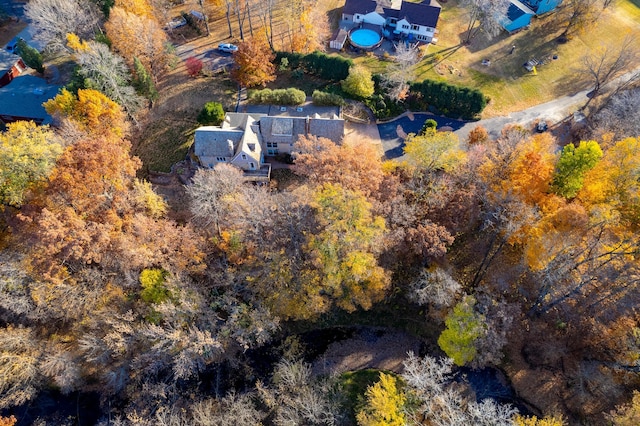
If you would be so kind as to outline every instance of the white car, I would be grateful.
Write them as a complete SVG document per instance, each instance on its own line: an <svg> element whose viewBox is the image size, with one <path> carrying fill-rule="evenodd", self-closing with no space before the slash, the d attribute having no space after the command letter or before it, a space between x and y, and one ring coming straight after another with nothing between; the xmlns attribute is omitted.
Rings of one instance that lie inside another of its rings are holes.
<svg viewBox="0 0 640 426"><path fill-rule="evenodd" d="M218 51L228 53L233 53L237 51L238 49L238 47L232 44L224 43L226 44L219 44L218 49Z"/></svg>

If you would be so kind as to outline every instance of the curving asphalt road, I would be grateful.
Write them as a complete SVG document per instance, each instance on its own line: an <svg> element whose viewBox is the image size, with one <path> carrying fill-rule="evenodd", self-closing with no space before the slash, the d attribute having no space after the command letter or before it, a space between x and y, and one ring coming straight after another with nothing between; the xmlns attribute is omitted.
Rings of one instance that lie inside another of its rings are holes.
<svg viewBox="0 0 640 426"><path fill-rule="evenodd" d="M476 121L468 121L458 120L426 113L406 113L392 121L378 124L378 129L384 152L387 159L398 158L403 155L404 141L408 133L418 133L427 117L438 121L438 128L449 127L459 136L460 140L466 140L469 132L478 125L483 126L488 132L491 138L495 139L499 136L503 127L508 124L517 124L526 125L531 123L535 120L545 120L551 127L565 120L587 103L591 88L571 95L564 96L548 102L540 104L522 111L512 113L506 116L498 117ZM640 79L640 67L612 81L609 85L613 86L622 82L627 82L633 78Z"/></svg>

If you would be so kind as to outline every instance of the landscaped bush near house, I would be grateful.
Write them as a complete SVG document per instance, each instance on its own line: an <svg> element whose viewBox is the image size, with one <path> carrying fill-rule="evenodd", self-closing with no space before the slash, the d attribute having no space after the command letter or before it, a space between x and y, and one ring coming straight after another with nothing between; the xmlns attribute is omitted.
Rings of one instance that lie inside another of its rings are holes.
<svg viewBox="0 0 640 426"><path fill-rule="evenodd" d="M398 116L405 111L405 108L401 105L393 100L381 94L377 93L362 102L370 108L377 119L387 119Z"/></svg>
<svg viewBox="0 0 640 426"><path fill-rule="evenodd" d="M249 102L255 104L264 104L287 105L300 105L304 103L306 99L306 95L304 91L294 88L290 88L286 89L277 89L273 90L269 89L256 90L250 93Z"/></svg>
<svg viewBox="0 0 640 426"><path fill-rule="evenodd" d="M436 130L437 128L437 122L433 119L427 119L424 123L419 135L423 135L427 133L429 129Z"/></svg>
<svg viewBox="0 0 640 426"><path fill-rule="evenodd" d="M483 110L487 103L487 99L479 90L451 85L444 82L429 80L410 84L410 96L409 105L412 110L421 110L426 111L431 107L436 109L441 113L453 117L461 117L467 119L472 119L479 115Z"/></svg>
<svg viewBox="0 0 640 426"><path fill-rule="evenodd" d="M285 52L276 52L276 58L274 63L281 63L282 59L287 58L289 69L304 68L306 72L316 75L323 79L331 81L337 81L344 80L349 75L349 69L353 64L351 60L336 55L332 56L317 51L309 54L305 54Z"/></svg>
<svg viewBox="0 0 640 426"><path fill-rule="evenodd" d="M219 125L224 119L225 113L221 104L216 102L207 102L199 114L197 118L198 123L202 125Z"/></svg>
<svg viewBox="0 0 640 426"><path fill-rule="evenodd" d="M315 105L322 106L341 106L345 103L342 97L336 94L325 92L319 90L315 90L312 95L312 100Z"/></svg>
<svg viewBox="0 0 640 426"><path fill-rule="evenodd" d="M34 69L39 73L43 73L44 71L43 60L42 56L38 51L38 50L28 45L25 40L20 39L17 44L17 52L21 57L26 65Z"/></svg>

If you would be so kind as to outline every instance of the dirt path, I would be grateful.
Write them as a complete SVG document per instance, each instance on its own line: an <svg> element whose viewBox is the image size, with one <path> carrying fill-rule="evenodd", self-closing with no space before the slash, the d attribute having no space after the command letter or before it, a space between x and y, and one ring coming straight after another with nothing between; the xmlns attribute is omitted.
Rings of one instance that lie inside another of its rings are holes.
<svg viewBox="0 0 640 426"><path fill-rule="evenodd" d="M313 364L313 370L315 374L338 374L349 371L354 371L371 368L382 370L389 370L400 374L403 369L402 363L407 357L407 352L412 351L418 355L422 345L421 340L405 333L393 330L369 327L363 327L351 338L331 344L323 355L319 356Z"/></svg>

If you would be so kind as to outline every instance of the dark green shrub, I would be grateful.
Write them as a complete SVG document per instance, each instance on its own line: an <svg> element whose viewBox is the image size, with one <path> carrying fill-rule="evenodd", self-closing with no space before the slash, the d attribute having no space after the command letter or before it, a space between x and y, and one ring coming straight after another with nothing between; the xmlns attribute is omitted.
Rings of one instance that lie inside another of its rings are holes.
<svg viewBox="0 0 640 426"><path fill-rule="evenodd" d="M425 81L411 83L410 88L410 108L414 110L424 110L422 111L437 109L440 113L457 117L461 117L467 119L471 119L480 114L485 107L487 102L487 98L479 90L470 88L454 86L447 83L430 80L423 80Z"/></svg>
<svg viewBox="0 0 640 426"><path fill-rule="evenodd" d="M315 105L322 106L340 106L344 105L344 101L342 97L336 94L324 92L317 90L315 90L312 95L312 100Z"/></svg>
<svg viewBox="0 0 640 426"><path fill-rule="evenodd" d="M17 52L23 60L26 65L34 69L39 73L43 73L44 71L43 60L42 56L38 50L28 45L24 39L20 39L17 44Z"/></svg>
<svg viewBox="0 0 640 426"><path fill-rule="evenodd" d="M100 31L101 32L96 33L95 37L95 41L102 43L106 45L110 48L111 48L112 44L112 42L104 32Z"/></svg>
<svg viewBox="0 0 640 426"><path fill-rule="evenodd" d="M199 114L197 118L198 123L202 125L219 125L224 119L225 113L221 104L216 102L207 102Z"/></svg>
<svg viewBox="0 0 640 426"><path fill-rule="evenodd" d="M422 135L426 134L429 129L436 130L437 128L437 122L433 119L427 119L424 123L424 124L421 130L420 129L420 134Z"/></svg>
<svg viewBox="0 0 640 426"><path fill-rule="evenodd" d="M339 81L343 80L348 76L352 61L337 55L332 56L317 51L309 54L305 54L284 52L276 52L276 56L275 63L281 63L282 59L286 57L290 69L295 69L302 68L307 72L318 76L323 79L331 81Z"/></svg>
<svg viewBox="0 0 640 426"><path fill-rule="evenodd" d="M289 88L287 89L277 89L273 90L269 89L256 90L251 93L249 99L250 103L257 104L293 105L302 105L306 100L306 94L301 90L294 88Z"/></svg>
<svg viewBox="0 0 640 426"><path fill-rule="evenodd" d="M134 68L135 72L133 80L133 84L139 94L154 102L158 99L159 95L156 88L152 78L147 70L137 57L134 60Z"/></svg>

